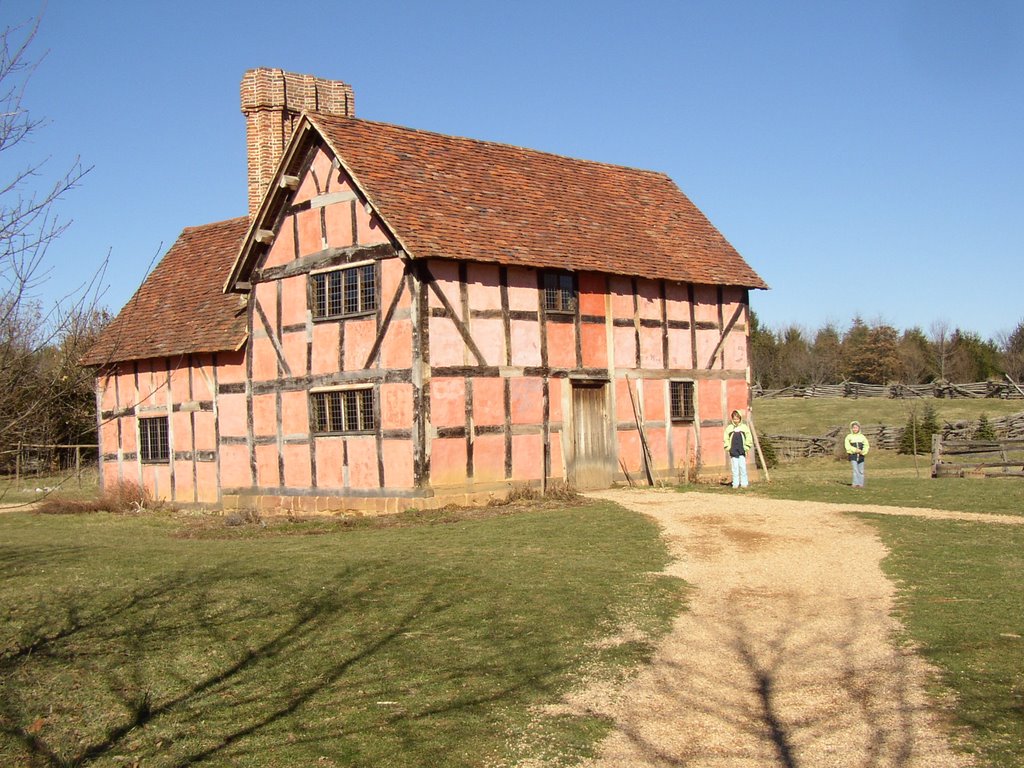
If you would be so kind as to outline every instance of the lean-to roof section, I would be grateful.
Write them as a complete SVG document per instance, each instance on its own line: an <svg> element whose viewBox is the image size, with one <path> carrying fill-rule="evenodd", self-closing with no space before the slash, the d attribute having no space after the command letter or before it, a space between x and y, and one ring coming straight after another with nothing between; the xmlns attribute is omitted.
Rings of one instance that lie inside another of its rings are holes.
<svg viewBox="0 0 1024 768"><path fill-rule="evenodd" d="M97 342L82 360L84 365L98 365L126 360L170 357L195 353L238 350L246 339L246 317L244 305L238 294L225 294L222 290L224 278L233 263L249 223L247 216L196 227L186 228L128 303L102 333Z"/></svg>

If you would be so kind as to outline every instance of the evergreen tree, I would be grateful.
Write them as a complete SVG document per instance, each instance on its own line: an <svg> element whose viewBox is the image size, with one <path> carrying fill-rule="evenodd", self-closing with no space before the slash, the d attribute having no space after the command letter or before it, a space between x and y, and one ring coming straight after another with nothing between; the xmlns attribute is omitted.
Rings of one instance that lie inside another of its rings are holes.
<svg viewBox="0 0 1024 768"><path fill-rule="evenodd" d="M976 427L972 435L972 440L985 441L994 441L999 440L994 429L985 413L981 413Z"/></svg>

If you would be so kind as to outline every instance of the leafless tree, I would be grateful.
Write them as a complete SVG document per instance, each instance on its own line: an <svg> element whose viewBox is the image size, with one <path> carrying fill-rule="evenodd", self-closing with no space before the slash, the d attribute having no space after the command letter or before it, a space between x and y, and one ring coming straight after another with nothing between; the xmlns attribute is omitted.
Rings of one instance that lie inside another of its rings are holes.
<svg viewBox="0 0 1024 768"><path fill-rule="evenodd" d="M80 183L87 170L77 157L66 170L51 175L47 158L27 159L31 141L47 122L30 114L25 102L26 90L41 59L31 54L41 20L37 18L3 28L0 34L0 157L4 171L0 171L0 448L5 455L20 442L45 442L54 436L53 421L67 397L71 382L81 385L82 376L67 367L78 359L60 360L67 355L81 354L81 342L104 317L95 310L105 266L101 265L76 291L44 304L40 289L52 274L46 259L49 246L64 233L70 223L57 217L57 203Z"/></svg>
<svg viewBox="0 0 1024 768"><path fill-rule="evenodd" d="M947 369L953 350L951 343L953 332L947 319L939 319L932 322L929 329L935 357L935 372L938 378L944 382L947 378Z"/></svg>

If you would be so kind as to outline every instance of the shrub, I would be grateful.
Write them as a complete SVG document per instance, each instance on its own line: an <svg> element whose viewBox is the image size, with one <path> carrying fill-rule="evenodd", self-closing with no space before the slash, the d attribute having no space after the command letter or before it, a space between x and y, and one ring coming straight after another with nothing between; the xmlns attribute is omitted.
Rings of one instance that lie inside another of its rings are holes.
<svg viewBox="0 0 1024 768"><path fill-rule="evenodd" d="M972 435L972 440L985 441L994 441L999 440L994 428L988 419L987 415L983 411L980 415L975 429Z"/></svg>
<svg viewBox="0 0 1024 768"><path fill-rule="evenodd" d="M36 510L41 514L84 514L105 511L115 514L125 514L138 513L146 509L154 509L152 501L147 491L132 481L120 481L104 491L102 495L92 500L76 500L59 497L53 497L42 503Z"/></svg>
<svg viewBox="0 0 1024 768"><path fill-rule="evenodd" d="M935 409L931 403L925 403L922 419L918 420L916 410L912 412L903 431L898 448L898 454L927 454L931 452L931 443L932 435L938 434L940 430Z"/></svg>
<svg viewBox="0 0 1024 768"><path fill-rule="evenodd" d="M755 466L760 469L765 469L761 462L761 455L763 455L764 461L768 469L774 469L778 464L778 458L773 441L764 436L759 436L760 454L755 451Z"/></svg>

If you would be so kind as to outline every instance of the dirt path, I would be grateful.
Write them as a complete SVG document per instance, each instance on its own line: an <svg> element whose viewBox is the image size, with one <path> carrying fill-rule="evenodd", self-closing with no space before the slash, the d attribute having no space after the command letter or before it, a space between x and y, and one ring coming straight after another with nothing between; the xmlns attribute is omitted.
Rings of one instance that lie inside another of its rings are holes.
<svg viewBox="0 0 1024 768"><path fill-rule="evenodd" d="M662 766L713 766L717 767L794 766L936 768L970 765L969 760L951 751L941 716L922 693L930 671L918 656L892 643L894 588L879 569L886 551L870 525L838 512L848 509L1024 523L1024 518L998 518L923 510L769 500L740 495L615 490L591 494L652 516L663 526L677 560L668 569L694 586L687 612L680 616L651 663L621 691L588 690L572 698L570 709L608 715L616 724L591 768Z"/></svg>

